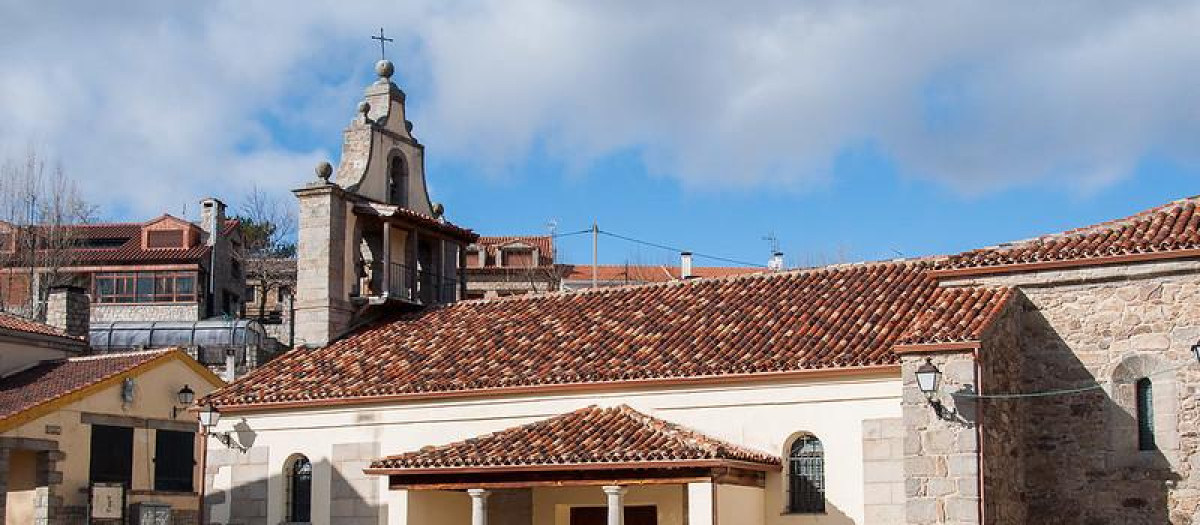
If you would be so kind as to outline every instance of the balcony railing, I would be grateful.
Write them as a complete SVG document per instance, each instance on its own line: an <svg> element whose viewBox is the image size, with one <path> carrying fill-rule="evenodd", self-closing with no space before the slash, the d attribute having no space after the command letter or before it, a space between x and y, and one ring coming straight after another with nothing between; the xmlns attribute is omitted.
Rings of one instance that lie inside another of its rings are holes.
<svg viewBox="0 0 1200 525"><path fill-rule="evenodd" d="M423 270L415 272L416 282L411 266L399 263L389 263L386 284L386 295L390 298L423 303L428 305L454 302L458 297L458 279L442 275L436 272ZM364 297L384 295L385 289L381 262L372 263L371 279L369 289L359 291L359 295Z"/></svg>

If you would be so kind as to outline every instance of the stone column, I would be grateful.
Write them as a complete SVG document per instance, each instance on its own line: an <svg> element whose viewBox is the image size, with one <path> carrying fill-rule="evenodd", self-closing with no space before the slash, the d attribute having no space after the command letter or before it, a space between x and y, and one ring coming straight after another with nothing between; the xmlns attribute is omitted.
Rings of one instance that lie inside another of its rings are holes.
<svg viewBox="0 0 1200 525"><path fill-rule="evenodd" d="M907 524L916 525L948 523L965 524L981 524L979 488L979 444L974 400L967 397L956 398L953 393L978 393L978 381L973 349L952 350L940 349L935 352L906 352L902 356L904 443L905 509ZM941 384L930 400L916 384L915 371L928 359L943 373ZM935 405L940 405L940 416Z"/></svg>
<svg viewBox="0 0 1200 525"><path fill-rule="evenodd" d="M710 482L696 482L686 484L686 511L688 525L714 525L716 521L715 514L715 485Z"/></svg>
<svg viewBox="0 0 1200 525"><path fill-rule="evenodd" d="M624 525L624 509L623 498L627 491L626 487L618 486L603 486L603 490L606 495L607 507L607 525Z"/></svg>
<svg viewBox="0 0 1200 525"><path fill-rule="evenodd" d="M487 511L487 498L490 494L488 490L484 489L469 489L467 492L471 499L472 507L472 525L487 525L488 518Z"/></svg>
<svg viewBox="0 0 1200 525"><path fill-rule="evenodd" d="M382 275L382 294L386 297L391 296L392 285L391 278L392 257L391 240L391 223L385 220L383 223L383 245L382 250L383 254Z"/></svg>

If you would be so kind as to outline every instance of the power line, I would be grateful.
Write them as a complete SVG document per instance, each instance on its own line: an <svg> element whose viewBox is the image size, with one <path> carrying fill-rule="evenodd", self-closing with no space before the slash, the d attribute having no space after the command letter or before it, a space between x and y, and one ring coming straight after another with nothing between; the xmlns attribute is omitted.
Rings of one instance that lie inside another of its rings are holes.
<svg viewBox="0 0 1200 525"><path fill-rule="evenodd" d="M982 399L1015 399L1045 397L1061 395L1069 395L1103 389L1106 387L1103 384L1097 383L1095 384L1076 388L1052 390L1027 393L995 394L978 394L959 392L951 393L952 397L959 398ZM1187 366L1179 366L1158 371L1147 375L1147 377L1157 376L1177 371L1187 367Z"/></svg>
<svg viewBox="0 0 1200 525"><path fill-rule="evenodd" d="M674 252L684 252L688 250L625 236L604 230L599 230L600 234L634 243L657 248ZM691 252L694 256L714 260L745 266L754 267L765 267L765 265L754 263L696 252Z"/></svg>

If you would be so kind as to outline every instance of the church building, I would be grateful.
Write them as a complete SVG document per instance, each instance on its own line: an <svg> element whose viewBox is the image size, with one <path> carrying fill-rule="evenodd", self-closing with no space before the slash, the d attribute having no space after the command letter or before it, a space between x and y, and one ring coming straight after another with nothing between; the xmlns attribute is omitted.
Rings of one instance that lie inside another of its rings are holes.
<svg viewBox="0 0 1200 525"><path fill-rule="evenodd" d="M1200 517L1200 420L1196 397L1200 373L1200 197L1180 199L1120 220L956 255L463 301L464 247L477 240L470 231L448 223L426 194L421 147L404 118L404 93L391 82L392 65L382 61L346 137L336 178L322 165L316 182L296 191L302 210L297 296L298 337L307 343L201 400L201 413L220 413L204 468L206 521L231 524L564 525L1122 524L1191 524Z"/></svg>

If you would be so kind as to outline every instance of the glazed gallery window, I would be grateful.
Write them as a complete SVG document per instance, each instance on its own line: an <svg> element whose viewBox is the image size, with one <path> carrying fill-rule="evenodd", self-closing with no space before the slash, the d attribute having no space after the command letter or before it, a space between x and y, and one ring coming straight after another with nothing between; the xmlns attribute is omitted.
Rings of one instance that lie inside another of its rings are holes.
<svg viewBox="0 0 1200 525"><path fill-rule="evenodd" d="M294 456L285 467L285 473L287 484L287 493L286 522L309 522L311 515L311 500L312 466L310 461L304 456Z"/></svg>
<svg viewBox="0 0 1200 525"><path fill-rule="evenodd" d="M1136 382L1135 386L1138 439L1138 448L1142 451L1151 451L1156 449L1154 430L1153 387L1150 378L1142 378Z"/></svg>
<svg viewBox="0 0 1200 525"><path fill-rule="evenodd" d="M94 483L122 483L128 488L131 482L132 476L133 441L133 428L101 425L91 425L89 480Z"/></svg>
<svg viewBox="0 0 1200 525"><path fill-rule="evenodd" d="M811 435L803 435L793 440L788 458L788 513L825 513L824 461L823 447L819 439Z"/></svg>
<svg viewBox="0 0 1200 525"><path fill-rule="evenodd" d="M93 298L96 302L125 304L140 303L172 303L196 301L196 272L118 272L116 273L97 273L93 280Z"/></svg>
<svg viewBox="0 0 1200 525"><path fill-rule="evenodd" d="M154 473L154 489L160 491L191 492L194 490L193 484L195 461L195 434L191 432L157 430L155 438Z"/></svg>

